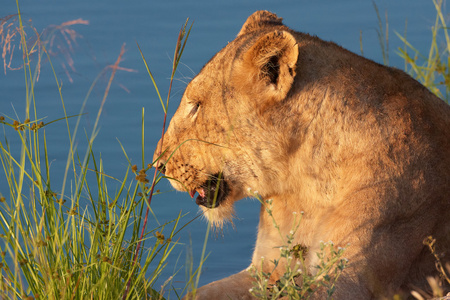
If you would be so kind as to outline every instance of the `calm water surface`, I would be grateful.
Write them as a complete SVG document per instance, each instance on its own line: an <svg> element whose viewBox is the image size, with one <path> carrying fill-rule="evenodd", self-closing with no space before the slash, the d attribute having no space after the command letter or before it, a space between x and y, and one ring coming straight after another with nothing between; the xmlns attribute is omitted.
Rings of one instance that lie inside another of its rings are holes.
<svg viewBox="0 0 450 300"><path fill-rule="evenodd" d="M89 21L89 25L75 25L71 27L80 35L71 53L72 70L63 51L53 61L61 83L63 96L69 115L78 114L89 87L105 66L114 64L124 43L126 51L120 66L134 71L118 71L105 104L100 124L101 128L94 145L95 152L102 157L107 174L122 178L128 165L118 141L124 146L132 163L141 164L141 110L145 107L145 131L146 163L151 162L152 154L161 132L163 112L146 71L136 44L139 43L165 99L171 69L171 60L179 29L188 17L195 22L174 84L170 110L171 115L176 108L186 84L216 52L233 39L248 16L256 10L267 9L283 17L284 23L294 29L316 35L326 40L331 40L356 53L360 53L360 32L362 36L364 56L382 63L382 57L377 35L378 21L372 1L351 0L347 1L205 1L95 1L80 0L74 1L24 0L20 2L22 15L40 32L48 26L79 19ZM236 205L237 216L234 227L228 226L223 232L210 236L207 248L208 256L200 282L201 286L239 271L249 265L255 239L260 205L254 200L245 199ZM384 20L386 10L389 22L389 57L391 65L403 69L403 62L395 53L402 44L393 31L404 33L407 20L407 39L418 49L426 53L435 11L431 1L375 1ZM185 261L187 245L192 243L194 263L198 264L206 228L206 222L198 218L181 233L180 245L174 250L174 254L160 280L160 285L175 271L180 270L173 285L182 286L186 273L182 267ZM0 114L23 119L25 92L23 71L5 70L0 66ZM50 66L44 63L36 90L39 114L48 121L63 117L63 110ZM188 212L185 222L195 217L199 209L187 193L169 192L153 198L152 207L160 223L176 218L179 211ZM46 127L53 178L61 177L68 153L68 141L66 126L62 123ZM83 112L82 126L88 133L92 129L110 73L102 77L91 95ZM0 17L17 13L15 1L3 0L0 9ZM78 148L84 154L85 140L83 132L78 138ZM4 177L0 175L0 192L7 193ZM54 42L55 52L64 42L61 37ZM20 66L20 56L18 50L12 66ZM165 182L158 187L162 190L172 191L171 187ZM152 219L148 228L153 228L157 223Z"/></svg>

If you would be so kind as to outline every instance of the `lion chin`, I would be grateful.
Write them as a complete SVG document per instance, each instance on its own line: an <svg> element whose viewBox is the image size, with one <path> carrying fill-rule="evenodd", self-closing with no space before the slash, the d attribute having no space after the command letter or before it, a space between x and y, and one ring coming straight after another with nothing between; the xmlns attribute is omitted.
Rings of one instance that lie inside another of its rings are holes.
<svg viewBox="0 0 450 300"><path fill-rule="evenodd" d="M234 191L228 182L220 175L210 176L210 179L195 190L198 194L196 202L209 224L215 229L222 230L224 224L229 223L233 226L233 219L235 214L234 209L234 204L237 200ZM192 198L195 193L194 191L189 191Z"/></svg>
<svg viewBox="0 0 450 300"><path fill-rule="evenodd" d="M211 226L215 229L220 230L222 229L225 223L229 223L233 225L234 211L234 205L230 204L226 201L219 206L214 208L209 208L199 205L200 209L203 213L203 215Z"/></svg>
<svg viewBox="0 0 450 300"><path fill-rule="evenodd" d="M234 204L236 196L233 189L230 187L230 183L223 177L222 173L219 173L208 176L207 180L195 187L187 188L179 183L178 181L170 180L170 182L174 188L180 191L187 191L192 198L196 197L195 202L198 205L203 216L214 229L221 230L226 223L233 225L234 211Z"/></svg>

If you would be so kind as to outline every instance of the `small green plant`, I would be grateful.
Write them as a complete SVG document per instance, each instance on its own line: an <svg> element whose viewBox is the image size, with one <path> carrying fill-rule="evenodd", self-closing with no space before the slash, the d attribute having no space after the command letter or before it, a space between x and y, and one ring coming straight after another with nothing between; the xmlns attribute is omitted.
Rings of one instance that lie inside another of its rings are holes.
<svg viewBox="0 0 450 300"><path fill-rule="evenodd" d="M335 284L348 262L343 256L345 248L336 248L332 242L320 242L320 250L316 253L318 263L311 269L305 262L305 258L308 253L309 249L303 245L294 243L295 239L295 234L300 224L303 213L293 212L294 216L294 220L292 228L288 235L283 236L275 219L272 214L272 200L263 201L255 191L254 195L264 206L267 213L272 219L273 225L278 231L285 244L280 246L280 258L272 261L273 269L269 272L263 272L262 270L265 258L261 258L261 266L250 266L248 270L255 280L253 286L250 290L251 294L259 299L278 299L284 297L291 299L309 299L317 290L326 291L329 300L335 291ZM271 276L278 268L283 268L283 274L275 283L271 282Z"/></svg>

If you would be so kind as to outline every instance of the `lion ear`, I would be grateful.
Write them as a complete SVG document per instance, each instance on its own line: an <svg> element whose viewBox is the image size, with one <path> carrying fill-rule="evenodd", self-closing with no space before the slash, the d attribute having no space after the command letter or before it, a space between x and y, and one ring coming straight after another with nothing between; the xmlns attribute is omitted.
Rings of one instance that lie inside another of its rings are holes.
<svg viewBox="0 0 450 300"><path fill-rule="evenodd" d="M296 72L296 66L298 59L298 46L295 37L290 33L286 31L273 31L261 37L247 50L243 56L243 60L244 68L247 74L247 78L251 78L253 82L251 83L256 88L271 98L278 101L284 99L287 95L293 83Z"/></svg>
<svg viewBox="0 0 450 300"><path fill-rule="evenodd" d="M280 18L275 14L268 11L261 10L257 11L248 17L237 36L240 36L256 30L261 29L268 26L277 26L282 25L282 18Z"/></svg>

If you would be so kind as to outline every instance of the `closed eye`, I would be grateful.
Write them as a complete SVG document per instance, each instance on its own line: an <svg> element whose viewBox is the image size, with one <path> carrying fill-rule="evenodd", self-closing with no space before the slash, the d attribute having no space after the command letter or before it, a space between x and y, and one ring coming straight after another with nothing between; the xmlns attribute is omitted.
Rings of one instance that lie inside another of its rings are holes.
<svg viewBox="0 0 450 300"><path fill-rule="evenodd" d="M197 112L200 106L200 102L196 102L192 104L192 108L190 112L189 113L189 117L193 117Z"/></svg>

